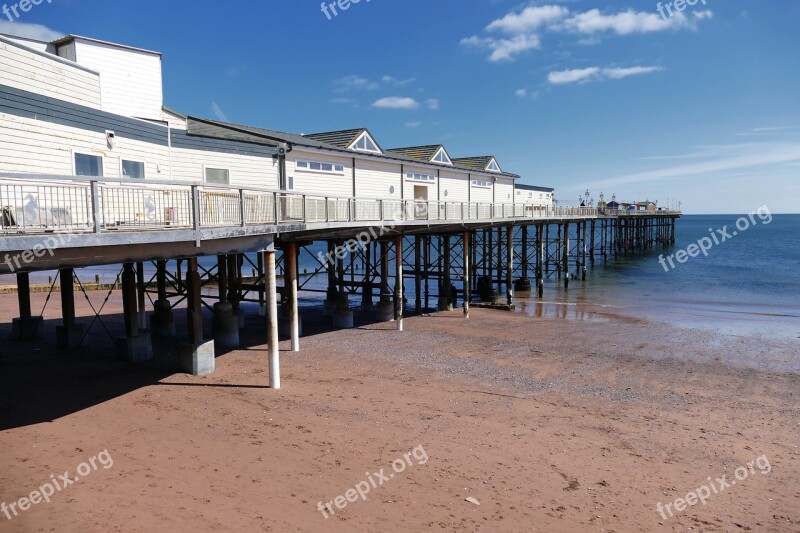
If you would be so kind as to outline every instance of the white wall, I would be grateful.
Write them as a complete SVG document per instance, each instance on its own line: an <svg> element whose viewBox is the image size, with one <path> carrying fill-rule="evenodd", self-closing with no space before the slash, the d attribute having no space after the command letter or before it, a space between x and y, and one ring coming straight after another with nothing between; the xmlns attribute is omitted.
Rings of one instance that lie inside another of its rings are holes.
<svg viewBox="0 0 800 533"><path fill-rule="evenodd" d="M495 184L495 193L494 197L496 203L513 203L515 200L513 179L507 178L498 178Z"/></svg>
<svg viewBox="0 0 800 533"><path fill-rule="evenodd" d="M286 156L286 175L294 178L294 191L311 195L348 198L352 196L352 158L303 151L302 148L296 148ZM343 165L343 172L334 174L310 171L306 169L297 169L296 160L311 161Z"/></svg>
<svg viewBox="0 0 800 533"><path fill-rule="evenodd" d="M438 198L438 178L436 169L421 167L405 164L403 170L403 177L404 181L403 190L403 199L408 200L415 200L415 187L425 187L428 189L427 194L427 201L437 202ZM434 181L423 182L412 180L405 177L409 173L417 173L431 175L435 177Z"/></svg>
<svg viewBox="0 0 800 533"><path fill-rule="evenodd" d="M401 182L401 165L369 159L356 159L356 193L358 198L370 198L393 199L400 200ZM390 187L394 187L394 194L390 193Z"/></svg>
<svg viewBox="0 0 800 533"><path fill-rule="evenodd" d="M103 110L125 116L161 120L163 101L161 59L159 55L76 39L76 61L81 65L99 72L102 91L102 102Z"/></svg>
<svg viewBox="0 0 800 533"><path fill-rule="evenodd" d="M469 202L469 190L470 182L468 173L464 173L453 171L441 170L439 184L441 192L441 200L447 202ZM445 197L445 191L447 191L447 195Z"/></svg>
<svg viewBox="0 0 800 533"><path fill-rule="evenodd" d="M484 188L471 185L471 203L492 203L493 199L493 192L492 188ZM487 181L491 182L491 178L473 175L472 179Z"/></svg>
<svg viewBox="0 0 800 533"><path fill-rule="evenodd" d="M101 101L99 76L56 59L52 59L22 47L0 41L0 84L85 106L100 109Z"/></svg>

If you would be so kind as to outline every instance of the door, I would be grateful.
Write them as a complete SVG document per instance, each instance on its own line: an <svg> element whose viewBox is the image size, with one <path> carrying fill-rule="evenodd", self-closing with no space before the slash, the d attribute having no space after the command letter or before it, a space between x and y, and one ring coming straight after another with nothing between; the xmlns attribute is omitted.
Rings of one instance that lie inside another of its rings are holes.
<svg viewBox="0 0 800 533"><path fill-rule="evenodd" d="M419 186L415 185L414 188L415 212L415 219L420 220L424 220L428 218L428 186Z"/></svg>

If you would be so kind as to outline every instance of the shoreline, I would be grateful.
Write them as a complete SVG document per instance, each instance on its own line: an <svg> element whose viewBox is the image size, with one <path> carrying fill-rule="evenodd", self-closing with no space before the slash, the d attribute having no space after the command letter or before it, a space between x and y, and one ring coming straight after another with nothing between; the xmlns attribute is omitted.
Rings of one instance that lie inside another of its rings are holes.
<svg viewBox="0 0 800 533"><path fill-rule="evenodd" d="M135 522L139 530L225 530L372 531L379 521L416 530L473 531L572 531L576 530L665 531L748 529L778 532L800 530L799 373L726 364L726 354L733 346L686 334L675 340L676 329L631 317L608 315L599 321L533 317L475 308L469 321L457 311L407 318L407 332L397 333L391 324L365 325L353 330L328 331L309 320L300 353L282 352L285 386L280 392L266 389L266 358L259 318L250 316L243 338L249 347L219 356L216 374L197 378L172 372L169 341L161 345L157 361L139 366L102 358L108 339L99 339L81 359L54 353L47 337L31 345L8 343L0 356L1 414L0 444L7 452L0 461L0 501L12 501L33 489L36 481L74 466L106 448L114 461L113 469L97 471L64 494L8 523L8 530L119 528ZM686 495L709 476L720 477L765 454L773 470L665 520L655 506ZM326 520L316 508L364 479L363 473L391 467L392 461L421 444L430 460L416 465ZM118 299L111 298L107 326L113 331L120 327ZM63 401L54 403L39 391L61 389ZM739 343L738 351L748 352L757 342ZM79 313L88 315L85 301L79 302Z"/></svg>

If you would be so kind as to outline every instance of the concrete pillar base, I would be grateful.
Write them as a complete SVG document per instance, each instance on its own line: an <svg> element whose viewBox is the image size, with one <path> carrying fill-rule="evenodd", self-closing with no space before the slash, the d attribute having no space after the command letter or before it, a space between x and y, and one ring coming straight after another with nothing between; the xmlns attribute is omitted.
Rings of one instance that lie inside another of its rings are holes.
<svg viewBox="0 0 800 533"><path fill-rule="evenodd" d="M72 327L58 326L56 328L57 347L61 349L75 349L80 347L85 333L85 326L82 324L74 324Z"/></svg>
<svg viewBox="0 0 800 533"><path fill-rule="evenodd" d="M180 347L180 367L183 372L196 376L206 375L214 373L215 369L215 353L214 340L197 344L185 344Z"/></svg>
<svg viewBox="0 0 800 533"><path fill-rule="evenodd" d="M354 328L354 313L351 311L347 311L337 310L333 317L333 323L334 327L342 329L350 329Z"/></svg>
<svg viewBox="0 0 800 533"><path fill-rule="evenodd" d="M372 312L375 308L375 307L371 299L368 301L362 301L361 306L361 311L366 312Z"/></svg>
<svg viewBox="0 0 800 533"><path fill-rule="evenodd" d="M217 347L226 348L238 348L240 344L239 331L239 317L234 312L231 303L214 303L213 332L214 340Z"/></svg>
<svg viewBox="0 0 800 533"><path fill-rule="evenodd" d="M143 362L152 360L154 357L150 333L140 333L136 338L125 338L117 339L117 350L119 358L131 362Z"/></svg>
<svg viewBox="0 0 800 533"><path fill-rule="evenodd" d="M43 329L43 317L30 317L28 318L14 318L12 321L12 338L16 340L27 341L33 340L38 333Z"/></svg>
<svg viewBox="0 0 800 533"><path fill-rule="evenodd" d="M438 307L439 311L452 311L454 308L453 304L450 300L449 298L439 298L438 303Z"/></svg>
<svg viewBox="0 0 800 533"><path fill-rule="evenodd" d="M383 322L389 322L394 321L394 303L390 301L379 301L377 308L377 320Z"/></svg>
<svg viewBox="0 0 800 533"><path fill-rule="evenodd" d="M141 310L138 315L138 322L140 331L149 331L150 326L150 322L148 314L145 310Z"/></svg>
<svg viewBox="0 0 800 533"><path fill-rule="evenodd" d="M243 329L245 326L245 313L243 309L235 309L234 313L238 320L238 323L239 329Z"/></svg>
<svg viewBox="0 0 800 533"><path fill-rule="evenodd" d="M154 304L154 311L151 317L151 323L152 335L156 337L176 337L176 328L172 311L169 301L165 300L157 300Z"/></svg>

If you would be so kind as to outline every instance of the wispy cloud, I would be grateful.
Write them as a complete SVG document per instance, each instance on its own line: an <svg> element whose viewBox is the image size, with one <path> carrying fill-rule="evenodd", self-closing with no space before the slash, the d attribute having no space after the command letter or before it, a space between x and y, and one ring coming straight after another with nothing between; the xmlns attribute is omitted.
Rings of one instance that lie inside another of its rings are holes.
<svg viewBox="0 0 800 533"><path fill-rule="evenodd" d="M426 104L429 109L434 110L438 110L440 107L440 103L439 99L433 98L429 98L431 99L426 100Z"/></svg>
<svg viewBox="0 0 800 533"><path fill-rule="evenodd" d="M227 116L216 102L212 102L211 107L212 112L217 119L223 122L230 122Z"/></svg>
<svg viewBox="0 0 800 533"><path fill-rule="evenodd" d="M415 82L416 78L412 77L407 79L398 79L390 75L384 75L382 78L382 82L387 85L398 86L403 86L408 85Z"/></svg>
<svg viewBox="0 0 800 533"><path fill-rule="evenodd" d="M582 69L571 69L562 71L550 72L548 75L548 81L555 85L573 83L586 83L592 81L596 81L609 79L616 80L625 78L631 76L651 73L663 71L664 69L658 66L646 67L636 66L638 67L618 68L619 67L608 68L590 67Z"/></svg>
<svg viewBox="0 0 800 533"><path fill-rule="evenodd" d="M5 20L0 20L0 33L10 35L47 42L52 41L64 36L65 34L49 28L43 25L30 23L18 22L13 22Z"/></svg>
<svg viewBox="0 0 800 533"><path fill-rule="evenodd" d="M408 97L393 96L391 97L380 98L371 105L376 108L387 109L391 109L412 110L417 109L421 106L414 98Z"/></svg>
<svg viewBox="0 0 800 533"><path fill-rule="evenodd" d="M411 121L405 123L405 127L410 128L416 128L420 126L422 124L421 121Z"/></svg>
<svg viewBox="0 0 800 533"><path fill-rule="evenodd" d="M721 172L725 172L783 164L800 162L800 143L752 143L748 144L726 145L702 148L709 156L707 160L684 165L672 166L660 169L617 176L589 183L579 185L578 188L604 187L665 180L693 178L706 176Z"/></svg>
<svg viewBox="0 0 800 533"><path fill-rule="evenodd" d="M337 79L333 81L336 92L347 92L357 90L373 90L379 88L380 84L358 75L349 75Z"/></svg>
<svg viewBox="0 0 800 533"><path fill-rule="evenodd" d="M697 11L690 14L676 12L672 17L665 19L655 12L641 12L631 9L614 13L605 13L597 9L581 12L572 12L566 6L552 5L529 6L519 11L513 11L487 25L483 35L475 35L461 39L461 45L485 50L489 52L488 58L490 62L512 61L525 52L542 49L542 34L546 32L580 35L577 42L581 44L595 44L599 42L599 35L606 33L622 36L656 32L686 30L697 30L699 21L712 18L712 11Z"/></svg>

